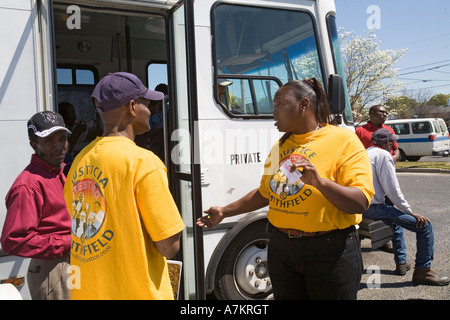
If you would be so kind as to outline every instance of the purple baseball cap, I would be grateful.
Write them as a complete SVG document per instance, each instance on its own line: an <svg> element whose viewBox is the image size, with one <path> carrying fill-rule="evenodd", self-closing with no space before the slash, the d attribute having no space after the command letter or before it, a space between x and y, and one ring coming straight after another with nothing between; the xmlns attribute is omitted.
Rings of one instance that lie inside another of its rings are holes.
<svg viewBox="0 0 450 320"><path fill-rule="evenodd" d="M150 90L146 87L143 84L137 76L133 74L125 72L117 72L115 73L110 73L100 80L96 86L91 96L91 97L96 99L98 103L98 108L104 112L114 109L126 104L131 100L139 98L144 98L157 101L164 99L164 94L161 92Z"/></svg>
<svg viewBox="0 0 450 320"><path fill-rule="evenodd" d="M371 140L372 144L380 146L388 141L397 141L399 138L399 136L384 128L380 128L372 134Z"/></svg>

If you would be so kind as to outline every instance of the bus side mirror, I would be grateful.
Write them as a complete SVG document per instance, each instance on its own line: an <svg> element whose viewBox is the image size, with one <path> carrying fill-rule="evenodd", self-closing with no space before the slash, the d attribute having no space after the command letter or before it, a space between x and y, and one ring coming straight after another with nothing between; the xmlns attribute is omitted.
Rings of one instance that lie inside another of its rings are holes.
<svg viewBox="0 0 450 320"><path fill-rule="evenodd" d="M336 74L331 74L328 81L328 102L331 114L339 114L344 110L345 106L345 94L343 82L342 77Z"/></svg>

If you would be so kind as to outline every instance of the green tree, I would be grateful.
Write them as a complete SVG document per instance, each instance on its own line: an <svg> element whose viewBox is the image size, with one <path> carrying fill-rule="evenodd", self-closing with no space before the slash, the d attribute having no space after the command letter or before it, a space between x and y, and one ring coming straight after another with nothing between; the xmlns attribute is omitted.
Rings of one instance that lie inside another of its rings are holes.
<svg viewBox="0 0 450 320"><path fill-rule="evenodd" d="M435 95L428 100L426 104L430 106L443 106L447 105L448 101L449 98L450 100L450 94L438 94L436 95Z"/></svg>
<svg viewBox="0 0 450 320"><path fill-rule="evenodd" d="M418 106L418 102L413 98L404 95L390 98L385 102L390 115L391 115L398 119L408 118L412 118L415 114L415 110Z"/></svg>

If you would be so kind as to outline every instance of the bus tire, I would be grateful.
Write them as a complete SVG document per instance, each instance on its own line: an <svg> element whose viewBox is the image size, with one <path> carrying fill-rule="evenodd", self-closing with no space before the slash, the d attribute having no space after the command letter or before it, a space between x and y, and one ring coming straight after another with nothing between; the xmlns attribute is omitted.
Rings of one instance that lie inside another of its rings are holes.
<svg viewBox="0 0 450 320"><path fill-rule="evenodd" d="M267 250L269 239L266 229L267 220L263 219L253 223L246 227L229 243L222 256L216 272L214 293L219 300L234 300L273 299L271 283L269 276L267 264Z"/></svg>

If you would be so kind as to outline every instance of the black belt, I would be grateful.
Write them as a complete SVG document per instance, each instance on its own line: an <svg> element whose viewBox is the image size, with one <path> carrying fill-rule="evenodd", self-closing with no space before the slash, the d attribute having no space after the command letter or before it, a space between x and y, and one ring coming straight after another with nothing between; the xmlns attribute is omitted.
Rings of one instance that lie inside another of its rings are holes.
<svg viewBox="0 0 450 320"><path fill-rule="evenodd" d="M295 229L279 228L275 228L278 230L283 233L287 234L289 238L293 238L310 237L315 237L325 235L333 232L339 230L337 229L336 229L328 231L308 232L307 232L300 230Z"/></svg>

